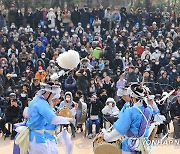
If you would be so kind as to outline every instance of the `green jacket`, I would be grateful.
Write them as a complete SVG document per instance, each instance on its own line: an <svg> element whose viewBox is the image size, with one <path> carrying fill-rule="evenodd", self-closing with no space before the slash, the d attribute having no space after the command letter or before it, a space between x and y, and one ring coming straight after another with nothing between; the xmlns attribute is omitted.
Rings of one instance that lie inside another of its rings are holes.
<svg viewBox="0 0 180 154"><path fill-rule="evenodd" d="M102 49L99 47L97 47L93 50L92 55L92 56L96 58L96 59L100 59L102 55Z"/></svg>

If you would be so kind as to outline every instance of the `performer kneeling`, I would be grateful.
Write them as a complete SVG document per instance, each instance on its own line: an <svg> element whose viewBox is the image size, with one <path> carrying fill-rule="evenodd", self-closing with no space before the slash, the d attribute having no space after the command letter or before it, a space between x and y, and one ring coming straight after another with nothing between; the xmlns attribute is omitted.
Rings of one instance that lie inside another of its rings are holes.
<svg viewBox="0 0 180 154"><path fill-rule="evenodd" d="M151 108L147 106L146 102L144 100L144 89L141 88L140 85L136 84L132 84L130 87L132 91L131 98L132 96L132 100L131 100L134 104L134 106L126 109L126 111L119 113L123 115L117 116L120 118L114 123L113 128L114 128L111 132L107 132L104 128L102 131L104 134L104 138L107 142L111 142L116 140L124 136L125 136L121 144L122 153L125 154L129 154L138 153L145 154L149 153L150 149L147 136L148 136L148 132L147 130L149 121L151 118L152 114L152 110Z"/></svg>

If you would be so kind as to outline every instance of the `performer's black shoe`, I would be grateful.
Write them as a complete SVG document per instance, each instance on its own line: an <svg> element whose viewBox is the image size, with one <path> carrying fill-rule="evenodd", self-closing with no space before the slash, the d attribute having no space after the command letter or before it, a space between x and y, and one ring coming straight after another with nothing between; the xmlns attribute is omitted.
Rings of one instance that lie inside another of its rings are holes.
<svg viewBox="0 0 180 154"><path fill-rule="evenodd" d="M11 133L10 132L6 132L8 133L5 133L4 137L4 141L7 137L9 137Z"/></svg>
<svg viewBox="0 0 180 154"><path fill-rule="evenodd" d="M72 137L75 138L75 133L74 134L73 132Z"/></svg>
<svg viewBox="0 0 180 154"><path fill-rule="evenodd" d="M11 140L14 140L15 137L12 135L11 136Z"/></svg>

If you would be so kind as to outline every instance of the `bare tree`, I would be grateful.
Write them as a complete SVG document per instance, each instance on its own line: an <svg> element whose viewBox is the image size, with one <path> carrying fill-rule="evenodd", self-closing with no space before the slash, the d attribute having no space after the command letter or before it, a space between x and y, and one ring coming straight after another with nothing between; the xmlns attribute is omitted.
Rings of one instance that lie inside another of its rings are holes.
<svg viewBox="0 0 180 154"><path fill-rule="evenodd" d="M148 12L150 11L152 4L152 0L145 0L145 5Z"/></svg>

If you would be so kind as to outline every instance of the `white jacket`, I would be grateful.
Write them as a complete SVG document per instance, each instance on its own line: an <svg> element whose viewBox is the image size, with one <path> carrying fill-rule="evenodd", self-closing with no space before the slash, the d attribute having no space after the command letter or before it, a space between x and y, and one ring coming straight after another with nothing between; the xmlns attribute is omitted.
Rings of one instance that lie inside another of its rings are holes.
<svg viewBox="0 0 180 154"><path fill-rule="evenodd" d="M110 109L109 105L107 105L102 109L102 113L105 115L109 114L110 115L114 115L114 116L118 115L119 111L120 110L116 107L118 106L115 106L111 108Z"/></svg>
<svg viewBox="0 0 180 154"><path fill-rule="evenodd" d="M52 21L51 22L48 26L50 28L54 28L55 26L55 20L56 16L54 12L50 11L49 13L48 11L47 17L48 21Z"/></svg>

